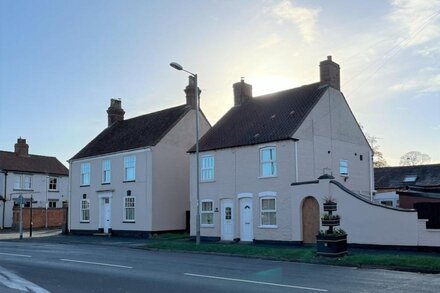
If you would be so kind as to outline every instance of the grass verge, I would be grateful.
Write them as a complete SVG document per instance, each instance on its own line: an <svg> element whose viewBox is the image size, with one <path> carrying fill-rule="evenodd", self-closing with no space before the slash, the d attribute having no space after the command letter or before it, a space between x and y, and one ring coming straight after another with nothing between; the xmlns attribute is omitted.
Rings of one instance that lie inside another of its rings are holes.
<svg viewBox="0 0 440 293"><path fill-rule="evenodd" d="M276 260L323 264L360 267L370 267L417 272L432 273L440 273L440 255L437 253L428 253L403 251L350 249L347 256L339 258L329 258L316 256L316 247L287 246L273 245L211 242L203 242L197 247L194 241L190 241L187 234L170 234L163 234L151 240L141 248L148 249L209 253L232 255Z"/></svg>

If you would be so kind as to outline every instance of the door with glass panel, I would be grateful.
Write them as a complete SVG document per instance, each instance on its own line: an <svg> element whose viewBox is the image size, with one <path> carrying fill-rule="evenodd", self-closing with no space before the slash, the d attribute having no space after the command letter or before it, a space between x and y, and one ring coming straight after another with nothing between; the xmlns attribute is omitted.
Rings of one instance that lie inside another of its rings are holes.
<svg viewBox="0 0 440 293"><path fill-rule="evenodd" d="M253 241L253 225L252 204L252 198L242 198L240 201L240 240L243 241Z"/></svg>
<svg viewBox="0 0 440 293"><path fill-rule="evenodd" d="M226 240L230 241L233 240L234 236L234 220L233 205L233 201L230 199L225 199L221 201L221 240Z"/></svg>

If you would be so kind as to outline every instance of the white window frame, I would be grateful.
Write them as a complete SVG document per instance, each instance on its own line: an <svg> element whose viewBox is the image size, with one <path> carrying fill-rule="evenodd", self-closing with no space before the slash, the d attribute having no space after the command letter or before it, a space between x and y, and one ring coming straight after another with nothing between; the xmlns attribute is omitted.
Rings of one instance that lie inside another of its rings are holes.
<svg viewBox="0 0 440 293"><path fill-rule="evenodd" d="M52 200L49 200L47 203L47 207L50 208L56 208L57 204L57 202ZM55 206L52 207L50 206L51 204Z"/></svg>
<svg viewBox="0 0 440 293"><path fill-rule="evenodd" d="M48 191L58 191L58 178L56 177L49 177L48 180ZM55 182L52 182L53 181Z"/></svg>
<svg viewBox="0 0 440 293"><path fill-rule="evenodd" d="M341 159L339 163L339 171L340 175L344 177L348 177L349 175L349 171L348 160L342 159ZM343 172L343 170L346 170L346 172Z"/></svg>
<svg viewBox="0 0 440 293"><path fill-rule="evenodd" d="M89 223L90 221L90 200L88 199L81 199L80 202L80 222L83 223ZM85 217L86 216L88 217Z"/></svg>
<svg viewBox="0 0 440 293"><path fill-rule="evenodd" d="M102 184L107 184L111 183L111 161L108 159L104 159L102 162Z"/></svg>
<svg viewBox="0 0 440 293"><path fill-rule="evenodd" d="M18 190L21 189L22 184L21 183L22 178L21 175L16 174L14 177L14 190Z"/></svg>
<svg viewBox="0 0 440 293"><path fill-rule="evenodd" d="M200 157L201 162L200 166L201 170L200 175L200 181L203 182L207 182L214 181L215 179L215 160L214 155L204 155Z"/></svg>
<svg viewBox="0 0 440 293"><path fill-rule="evenodd" d="M14 182L13 189L16 190L32 190L33 184L33 177L32 175L24 174L15 174L14 178ZM29 179L29 181L26 181L26 179Z"/></svg>
<svg viewBox="0 0 440 293"><path fill-rule="evenodd" d="M276 197L274 196L267 196L265 195L260 197L260 228L277 228L277 208ZM263 223L263 213L274 213L275 215L275 224L267 224ZM273 209L267 209L263 210L263 200L274 200L274 204L275 208Z"/></svg>
<svg viewBox="0 0 440 293"><path fill-rule="evenodd" d="M259 150L260 170L260 177L258 178L276 177L277 175L277 150L276 146L268 146L264 147L261 147ZM270 156L270 160L263 160L263 154L265 151L269 151ZM269 163L271 171L270 174L264 174L264 166L268 165Z"/></svg>
<svg viewBox="0 0 440 293"><path fill-rule="evenodd" d="M128 182L137 180L136 179L136 157L135 155L131 155L129 156L125 156L124 159L124 181ZM133 177L128 178L129 170L133 170Z"/></svg>
<svg viewBox="0 0 440 293"><path fill-rule="evenodd" d="M81 166L81 186L89 186L90 184L91 179L90 176L91 171L91 167L90 163L82 163Z"/></svg>
<svg viewBox="0 0 440 293"><path fill-rule="evenodd" d="M203 200L201 201L200 212L200 223L202 227L214 227L214 201L212 200ZM203 223L203 215L212 215L212 223ZM211 203L211 210L203 210L203 203Z"/></svg>
<svg viewBox="0 0 440 293"><path fill-rule="evenodd" d="M135 222L136 214L136 200L135 196L126 196L124 197L123 198L123 222ZM130 214L131 215L132 214L133 216L132 218L128 218L126 217ZM127 212L129 211L127 210L132 210L132 213ZM132 206L129 205L132 204Z"/></svg>
<svg viewBox="0 0 440 293"><path fill-rule="evenodd" d="M31 190L32 188L32 177L31 175L27 175L23 174L22 181L22 189L27 190ZM27 178L28 180L28 181L26 180Z"/></svg>

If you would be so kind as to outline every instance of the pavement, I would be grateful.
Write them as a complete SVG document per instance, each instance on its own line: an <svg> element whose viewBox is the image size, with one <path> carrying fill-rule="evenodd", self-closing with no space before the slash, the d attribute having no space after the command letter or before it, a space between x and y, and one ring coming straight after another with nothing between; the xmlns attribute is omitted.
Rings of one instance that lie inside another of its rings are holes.
<svg viewBox="0 0 440 293"><path fill-rule="evenodd" d="M37 238L45 237L49 237L53 236L60 235L62 231L61 229L40 229L38 230L33 230L32 235L32 237ZM0 240L5 240L20 239L20 234L19 232L15 230L6 229L4 230L0 230ZM23 239L27 238L31 238L29 236L29 231L23 231Z"/></svg>
<svg viewBox="0 0 440 293"><path fill-rule="evenodd" d="M33 230L32 237L29 236L29 231L23 231L23 239L20 239L20 233L14 230L0 230L0 241L9 241L34 242L58 244L78 244L101 245L132 247L140 246L146 243L149 239L137 238L106 236L78 235L68 235L62 234L62 229L41 229L37 230Z"/></svg>

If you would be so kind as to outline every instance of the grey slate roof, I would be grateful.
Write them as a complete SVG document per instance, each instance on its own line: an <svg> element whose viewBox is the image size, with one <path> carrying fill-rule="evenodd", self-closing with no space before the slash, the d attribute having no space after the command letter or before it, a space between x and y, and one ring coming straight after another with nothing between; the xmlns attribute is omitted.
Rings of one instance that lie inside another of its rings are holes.
<svg viewBox="0 0 440 293"><path fill-rule="evenodd" d="M431 186L440 185L440 164L432 164L428 165L408 166L393 167L374 168L375 186L376 189L396 189L411 185L426 186ZM416 182L403 182L404 178L408 175L416 175L417 177Z"/></svg>
<svg viewBox="0 0 440 293"><path fill-rule="evenodd" d="M44 156L36 155L20 156L14 152L0 151L0 169L2 170L23 172L36 173L55 175L59 175L68 176L68 170L57 158L53 157Z"/></svg>
<svg viewBox="0 0 440 293"><path fill-rule="evenodd" d="M319 100L328 87L319 83L316 83L253 98L241 105L233 107L200 139L199 144L200 151L204 151L257 144L275 141L290 139ZM192 147L188 152L195 152L195 147Z"/></svg>
<svg viewBox="0 0 440 293"><path fill-rule="evenodd" d="M170 108L114 123L114 124L104 130L73 157L70 159L73 160L111 153L156 145L183 116L191 110L190 106L185 104L176 107Z"/></svg>

